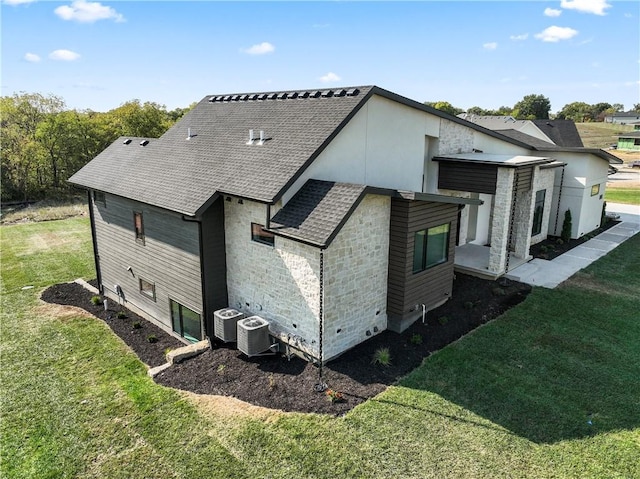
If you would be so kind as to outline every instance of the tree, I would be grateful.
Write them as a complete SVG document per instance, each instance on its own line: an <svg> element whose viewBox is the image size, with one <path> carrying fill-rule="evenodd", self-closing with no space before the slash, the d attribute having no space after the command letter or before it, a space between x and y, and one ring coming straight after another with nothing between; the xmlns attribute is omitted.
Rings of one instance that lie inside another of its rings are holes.
<svg viewBox="0 0 640 479"><path fill-rule="evenodd" d="M431 107L444 112L453 116L463 113L462 109L455 107L448 102L444 101L439 101L437 102L425 102L424 104Z"/></svg>
<svg viewBox="0 0 640 479"><path fill-rule="evenodd" d="M127 136L151 138L156 138L160 136L171 126L172 122L164 106L151 102L146 102L143 104L137 99L125 103L107 113L111 120L113 129L118 132L118 136Z"/></svg>
<svg viewBox="0 0 640 479"><path fill-rule="evenodd" d="M583 122L592 117L592 113L593 107L587 103L581 102L574 102L564 106L557 115L557 119L563 119L572 120L575 122Z"/></svg>
<svg viewBox="0 0 640 479"><path fill-rule="evenodd" d="M514 112L512 114L518 119L549 119L549 114L551 107L549 99L540 94L531 94L525 96L522 100L516 103L513 108Z"/></svg>
<svg viewBox="0 0 640 479"><path fill-rule="evenodd" d="M640 111L640 103L635 103L632 108L632 111Z"/></svg>
<svg viewBox="0 0 640 479"><path fill-rule="evenodd" d="M560 237L565 243L569 241L571 237L572 225L572 217L570 209L567 209L565 213L564 219L563 223Z"/></svg>

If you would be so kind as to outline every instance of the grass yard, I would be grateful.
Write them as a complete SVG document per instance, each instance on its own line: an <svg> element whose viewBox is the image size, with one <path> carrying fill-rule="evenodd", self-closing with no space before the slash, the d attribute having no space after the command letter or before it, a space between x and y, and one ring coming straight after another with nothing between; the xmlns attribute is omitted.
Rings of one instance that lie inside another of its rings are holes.
<svg viewBox="0 0 640 479"><path fill-rule="evenodd" d="M640 205L640 185L639 187L631 188L623 187L607 188L605 192L605 201L615 203L619 203L636 205Z"/></svg>
<svg viewBox="0 0 640 479"><path fill-rule="evenodd" d="M390 478L499 477L563 478L640 477L640 322L636 319L640 304L640 234L631 239L557 290L535 289L526 301L500 318L432 356L399 384L340 418L303 414L285 414L247 406L231 399L188 395L156 385L146 374L145 367L103 323L78 311L41 303L36 296L48 284L94 275L87 219L68 220L0 227L2 252L1 361L0 477L12 478ZM23 285L35 285L35 289L21 290Z"/></svg>

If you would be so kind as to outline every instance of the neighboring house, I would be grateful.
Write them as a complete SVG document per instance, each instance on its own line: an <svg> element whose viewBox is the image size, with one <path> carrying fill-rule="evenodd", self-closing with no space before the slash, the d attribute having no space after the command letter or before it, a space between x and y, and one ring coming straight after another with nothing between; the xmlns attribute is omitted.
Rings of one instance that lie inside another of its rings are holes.
<svg viewBox="0 0 640 479"><path fill-rule="evenodd" d="M486 129L374 86L341 89L207 96L159 139L119 138L69 180L89 190L91 223L100 291L189 342L215 336L214 312L227 307L268 320L270 336L287 350L315 361L327 361L385 329L400 331L451 297L455 268L495 278L529 258L529 245L545 238L559 211L553 202L569 187L561 172L577 149L596 166L615 158L600 150L561 148L547 142L537 146L523 141L534 137L514 138ZM596 175L584 173L583 186L595 181ZM600 216L602 201L591 206Z"/></svg>
<svg viewBox="0 0 640 479"><path fill-rule="evenodd" d="M622 124L623 125L636 123L640 121L640 112L636 111L631 111L627 112L617 112L613 114L605 116L604 121L606 123Z"/></svg>
<svg viewBox="0 0 640 479"><path fill-rule="evenodd" d="M640 151L640 131L630 132L624 133L618 136L617 149L620 150L633 150Z"/></svg>

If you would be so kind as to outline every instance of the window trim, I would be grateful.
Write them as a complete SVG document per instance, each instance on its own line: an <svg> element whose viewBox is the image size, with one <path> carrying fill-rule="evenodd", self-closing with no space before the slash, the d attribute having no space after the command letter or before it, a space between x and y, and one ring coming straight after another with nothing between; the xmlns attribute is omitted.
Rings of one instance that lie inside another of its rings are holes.
<svg viewBox="0 0 640 479"><path fill-rule="evenodd" d="M134 230L135 240L143 245L145 244L144 220L143 213L140 211L134 211L133 214ZM137 220L138 216L140 220L140 227L138 228Z"/></svg>
<svg viewBox="0 0 640 479"><path fill-rule="evenodd" d="M155 283L152 282L145 279L141 277L139 277L139 290L140 294L154 301L155 303L156 299L156 288ZM146 291L148 290L144 289L142 284L143 282L147 283L150 287L151 291Z"/></svg>
<svg viewBox="0 0 640 479"><path fill-rule="evenodd" d="M449 261L449 255L451 236L451 222L441 224L422 229L414 232L414 245L412 271L414 275L446 263ZM428 264L429 250L429 231L444 227L446 227L446 237L444 253L444 257L432 264ZM422 252L422 256L420 261L421 265L419 269L415 269L416 261L416 252L418 251L416 247L416 239L422 232L424 237L421 250Z"/></svg>
<svg viewBox="0 0 640 479"><path fill-rule="evenodd" d="M254 242L273 247L275 246L275 235L272 233L266 230L262 224L251 222L251 240Z"/></svg>

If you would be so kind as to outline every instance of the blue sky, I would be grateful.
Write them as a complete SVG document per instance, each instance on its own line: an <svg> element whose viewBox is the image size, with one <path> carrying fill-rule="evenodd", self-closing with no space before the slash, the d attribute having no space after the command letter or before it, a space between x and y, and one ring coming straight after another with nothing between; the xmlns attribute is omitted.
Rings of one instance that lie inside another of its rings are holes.
<svg viewBox="0 0 640 479"><path fill-rule="evenodd" d="M599 0L432 2L325 2L101 1L79 0L55 1L1 0L2 23L2 96L24 91L62 96L69 108L106 111L132 99L157 102L171 108L184 107L208 94L217 94L349 86L374 84L418 101L447 101L460 108L511 106L528 94L542 94L550 99L553 113L573 101L621 103L628 109L640 101L639 2Z"/></svg>

